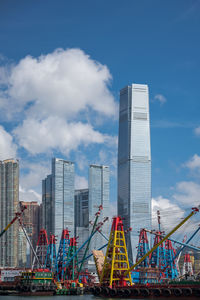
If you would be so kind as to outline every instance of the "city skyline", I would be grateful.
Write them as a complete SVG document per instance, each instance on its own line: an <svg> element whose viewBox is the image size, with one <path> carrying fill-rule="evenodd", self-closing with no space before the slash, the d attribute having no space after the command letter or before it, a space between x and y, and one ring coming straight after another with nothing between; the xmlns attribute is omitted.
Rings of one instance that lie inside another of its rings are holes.
<svg viewBox="0 0 200 300"><path fill-rule="evenodd" d="M76 189L88 188L87 167L91 163L110 166L110 187L111 211L116 213L117 189L117 159L119 92L122 86L133 83L149 85L150 115L151 125L152 191L153 225L157 227L155 215L156 210L160 208L164 229L168 230L169 224L174 225L185 211L198 204L200 164L199 79L199 20L199 1L175 0L172 4L155 0L151 3L145 0L137 1L127 0L126 4L115 1L97 3L87 0L76 3L60 0L59 5L52 0L48 0L48 10L44 2L36 3L32 1L19 0L16 6L12 0L7 0L0 3L0 131L0 161L15 156L20 160L20 200L41 201L42 196L41 181L51 172L49 161L53 156L77 163L75 181Z"/></svg>
<svg viewBox="0 0 200 300"><path fill-rule="evenodd" d="M59 242L63 229L68 229L69 231L70 237L77 236L79 237L78 243L82 244L89 236L92 226L89 222L93 222L100 205L103 208L100 216L98 222L103 221L110 216L109 212L110 196L110 172L108 166L100 165L92 165L88 166L89 185L88 189L75 189L74 178L76 173L75 166L73 162L54 157L52 160L52 173L46 176L46 178L42 180L42 222L41 226L47 231L47 236L54 234ZM100 248L102 237L100 234L94 237L91 243L91 248L97 249ZM108 222L102 227L102 233L107 237L109 234L109 227ZM84 249L79 255L80 256Z"/></svg>
<svg viewBox="0 0 200 300"><path fill-rule="evenodd" d="M43 228L47 230L48 237L51 233L56 236L59 242L61 237L63 229L68 229L70 233L70 236L74 236L75 228L74 229L75 223L74 182L74 178L75 172L74 167L74 163L69 161L64 160L59 158L52 158L52 173L45 178L42 182L43 188L43 201L42 205L43 217Z"/></svg>

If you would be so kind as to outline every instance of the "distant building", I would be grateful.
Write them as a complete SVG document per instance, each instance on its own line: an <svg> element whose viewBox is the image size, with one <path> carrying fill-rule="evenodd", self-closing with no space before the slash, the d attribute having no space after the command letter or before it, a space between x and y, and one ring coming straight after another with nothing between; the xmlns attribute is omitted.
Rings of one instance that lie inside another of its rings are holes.
<svg viewBox="0 0 200 300"><path fill-rule="evenodd" d="M151 228L151 158L150 135L149 106L149 94L147 85L133 84L124 88L120 92L119 130L118 157L118 213L124 220L125 229L132 228L132 231L127 234L127 240L129 259L134 261L136 257L136 248L138 241L139 232L141 228Z"/></svg>
<svg viewBox="0 0 200 300"><path fill-rule="evenodd" d="M78 241L78 246L80 246L88 239L89 235L89 190L87 189L78 189L80 190L75 190L75 234L78 238L77 243ZM84 254L86 246L79 252L78 256L79 260L80 261ZM85 262L83 267L87 268L87 262Z"/></svg>
<svg viewBox="0 0 200 300"><path fill-rule="evenodd" d="M52 233L56 235L59 244L60 239L63 229L67 227L70 232L70 236L73 237L74 235L74 178L74 163L72 162L57 158L52 158L52 174L47 176L46 180L43 180L42 203L43 226L47 231L48 234Z"/></svg>
<svg viewBox="0 0 200 300"><path fill-rule="evenodd" d="M80 190L75 190L75 232L77 227L84 227L88 228L89 222L89 189L78 189Z"/></svg>
<svg viewBox="0 0 200 300"><path fill-rule="evenodd" d="M21 203L22 205L27 207L27 209L25 209L23 214L22 217L23 223L26 229L28 235L31 241L34 248L35 250L36 246L40 228L39 216L40 216L40 205L35 201L29 202L21 201ZM29 249L30 253L30 258L28 258L29 263L26 265L30 267L33 259L33 254L31 250ZM23 250L20 251L23 253ZM27 245L28 247L29 248L29 245Z"/></svg>
<svg viewBox="0 0 200 300"><path fill-rule="evenodd" d="M9 160L0 161L0 230L1 232L11 221L15 216L15 213L18 211L19 207L19 164L18 160L8 159ZM5 267L17 267L18 263L18 232L19 226L17 220L6 232L0 239L0 266Z"/></svg>
<svg viewBox="0 0 200 300"><path fill-rule="evenodd" d="M96 214L100 205L104 206L99 219L99 222L103 220L104 217L109 217L109 208L110 186L110 171L108 166L98 165L90 165L89 172L89 220L94 221ZM98 249L107 242L106 240L100 233L96 233L91 241L90 248L90 253L94 249ZM109 224L107 221L102 228L102 234L108 237L109 235ZM91 260L90 260L88 265L92 265ZM89 227L92 228L92 226Z"/></svg>
<svg viewBox="0 0 200 300"><path fill-rule="evenodd" d="M39 232L43 227L43 206L41 202L39 205L38 215L39 215L38 219L39 218L38 222L38 226ZM39 236L39 233L38 234Z"/></svg>
<svg viewBox="0 0 200 300"><path fill-rule="evenodd" d="M18 267L26 267L27 265L27 241L24 233L22 228L20 227L19 226L18 241Z"/></svg>

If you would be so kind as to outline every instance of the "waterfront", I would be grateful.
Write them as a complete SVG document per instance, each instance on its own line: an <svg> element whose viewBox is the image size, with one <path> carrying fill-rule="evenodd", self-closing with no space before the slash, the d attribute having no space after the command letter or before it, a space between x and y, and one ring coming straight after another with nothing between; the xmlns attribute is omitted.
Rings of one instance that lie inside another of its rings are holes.
<svg viewBox="0 0 200 300"><path fill-rule="evenodd" d="M75 296L77 295L71 296L62 295L48 296L9 296L1 295L0 298L0 300L23 300L31 298L31 300L38 300L42 299L47 300L82 300L99 300L103 298L97 297L92 296L94 295L85 295ZM110 298L109 298L110 300L112 299Z"/></svg>
<svg viewBox="0 0 200 300"><path fill-rule="evenodd" d="M37 300L41 299L48 300L65 300L63 299L72 300L96 300L103 299L98 297L99 298L92 296L94 295L90 295L72 296L68 296L64 295L58 296L54 295L56 296L6 296L2 295L0 298L1 300L5 299L6 300L24 300L28 298L31 298L31 300Z"/></svg>
<svg viewBox="0 0 200 300"><path fill-rule="evenodd" d="M72 296L60 295L62 296L28 296L32 300L53 300L100 300L104 299L111 300L116 300L129 299L127 298L108 298L96 297L92 295L88 295ZM27 296L4 296L0 296L0 300L23 300L27 299L27 297ZM165 300L169 299L169 298L160 298L159 296L159 300ZM177 297L171 298L170 296L170 299L170 300L174 300L178 298ZM139 299L142 300L146 300L144 299ZM133 297L132 300L134 300ZM135 300L137 300L136 298Z"/></svg>
<svg viewBox="0 0 200 300"><path fill-rule="evenodd" d="M71 296L62 295L60 296L26 296L6 296L2 295L1 297L0 295L0 300L4 300L2 299L9 300L24 300L28 298L31 298L31 300L38 300L42 299L47 300L73 300L98 300L103 299L99 297L95 297L92 295ZM111 299L110 297L109 299Z"/></svg>

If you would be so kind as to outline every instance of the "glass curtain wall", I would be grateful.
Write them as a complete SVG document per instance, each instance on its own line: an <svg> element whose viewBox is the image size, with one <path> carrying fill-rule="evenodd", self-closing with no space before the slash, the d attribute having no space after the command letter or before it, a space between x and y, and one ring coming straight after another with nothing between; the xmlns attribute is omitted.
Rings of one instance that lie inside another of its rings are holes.
<svg viewBox="0 0 200 300"><path fill-rule="evenodd" d="M135 261L136 256L139 232L140 228L151 228L151 158L150 135L149 110L149 94L147 85L134 84L126 87L120 91L119 133L118 156L118 215L124 218L125 229L132 228L132 231L127 236L128 251L130 260Z"/></svg>

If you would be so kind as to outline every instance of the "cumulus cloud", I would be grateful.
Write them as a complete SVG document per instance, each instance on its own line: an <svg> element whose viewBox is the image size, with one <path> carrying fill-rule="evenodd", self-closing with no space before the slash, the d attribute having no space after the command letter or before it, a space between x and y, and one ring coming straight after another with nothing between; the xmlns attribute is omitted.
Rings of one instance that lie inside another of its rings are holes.
<svg viewBox="0 0 200 300"><path fill-rule="evenodd" d="M5 90L6 100L15 103L15 107L20 111L26 109L26 113L30 116L40 118L44 118L50 115L55 115L70 118L79 112L89 107L99 113L109 116L113 116L116 111L116 105L113 97L108 88L108 86L112 77L107 67L92 59L80 49L57 49L52 53L35 58L30 56L27 56L9 70L9 75L4 69L0 68L0 76L5 84L7 78L7 89Z"/></svg>
<svg viewBox="0 0 200 300"><path fill-rule="evenodd" d="M158 94L154 96L154 102L159 102L161 105L165 103L167 100L168 99L164 98L166 97L161 94Z"/></svg>
<svg viewBox="0 0 200 300"><path fill-rule="evenodd" d="M44 154L43 157L61 153L69 158L72 151L76 151L82 153L86 157L85 162L89 161L88 157L84 152L85 148L92 144L103 145L107 148L116 150L117 138L108 134L101 132L97 128L103 124L103 120L109 121L116 118L118 107L109 88L112 78L108 68L100 63L94 60L80 49L56 49L54 52L38 57L27 56L14 65L8 62L0 67L0 113L3 118L12 121L15 127L10 133L0 130L0 139L1 145L6 140L5 147L0 147L0 155L4 156L3 152L10 156L15 156L17 149L16 142L19 150L23 150L23 158L36 159L38 163L24 164L22 159L21 176L20 181L21 185L20 190L21 200L28 200L30 201L42 199L39 192L41 185L41 179L45 177L49 172L48 167L44 164L38 162L41 160L40 154ZM87 180L83 177L77 177L76 182L79 188L87 186ZM82 171L86 165L81 163L79 167ZM76 153L72 154L76 157Z"/></svg>
<svg viewBox="0 0 200 300"><path fill-rule="evenodd" d="M196 136L200 136L200 126L196 128L195 127L194 132Z"/></svg>
<svg viewBox="0 0 200 300"><path fill-rule="evenodd" d="M0 160L4 160L10 158L15 158L16 156L17 147L15 143L13 142L13 138L1 125L0 128Z"/></svg>
<svg viewBox="0 0 200 300"><path fill-rule="evenodd" d="M116 138L101 133L94 129L90 122L81 122L85 114L95 115L99 118L105 117L115 117L117 109L117 105L109 89L109 84L112 77L107 67L92 59L80 49L57 49L53 52L36 58L27 56L15 65L7 65L0 68L0 84L4 86L0 93L0 104L1 112L9 118L13 118L18 112L23 121L12 131L19 145L24 148L30 153L34 155L51 151L56 149L64 154L68 155L71 150L77 150L80 145L88 146L91 143L106 143L107 147L116 145Z"/></svg>
<svg viewBox="0 0 200 300"><path fill-rule="evenodd" d="M21 126L18 126L13 132L20 146L24 147L28 151L32 154L36 154L46 152L50 149L55 151L56 149L65 154L69 154L70 150L76 150L81 144L86 146L91 143L107 143L107 145L115 143L115 138L99 132L93 129L92 125L79 122L75 123L67 123L64 119L56 117L49 117L49 118L39 121L35 119L26 119Z"/></svg>

